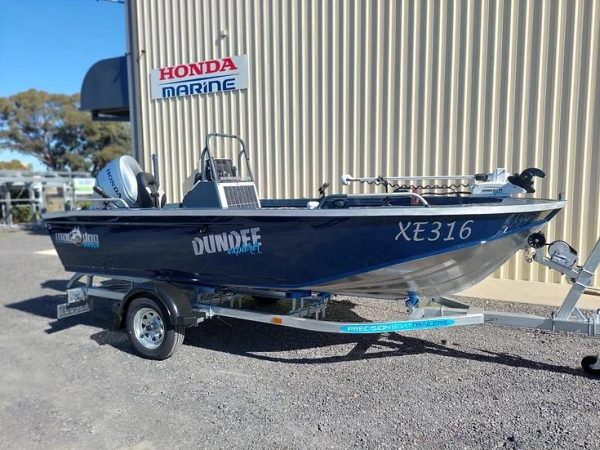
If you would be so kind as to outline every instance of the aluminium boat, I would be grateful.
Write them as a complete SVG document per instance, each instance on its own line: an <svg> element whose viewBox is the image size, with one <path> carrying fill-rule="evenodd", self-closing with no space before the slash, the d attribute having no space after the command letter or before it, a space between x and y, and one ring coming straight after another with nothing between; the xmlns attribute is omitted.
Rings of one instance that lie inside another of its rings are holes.
<svg viewBox="0 0 600 450"><path fill-rule="evenodd" d="M366 194L326 194L322 186L320 199L259 199L245 143L234 135L210 134L201 155L199 169L190 180L190 188L180 203L165 204L165 196L158 185L158 173L145 173L133 158L125 155L109 163L98 175L95 191L99 194L91 209L45 214L45 223L61 261L67 271L98 275L158 280L202 287L244 290L320 292L396 299L443 296L464 290L491 274L520 249L525 248L531 234L539 230L564 207L565 201L530 198L534 178L545 176L539 169L527 169L516 176L500 168L489 174L421 177L342 177L343 184L368 183L383 188L385 192ZM411 184L415 180L431 182L457 180L458 184ZM212 142L221 144L220 151L213 151ZM231 157L215 157L216 153L223 153ZM231 138L236 145L224 145Z"/></svg>

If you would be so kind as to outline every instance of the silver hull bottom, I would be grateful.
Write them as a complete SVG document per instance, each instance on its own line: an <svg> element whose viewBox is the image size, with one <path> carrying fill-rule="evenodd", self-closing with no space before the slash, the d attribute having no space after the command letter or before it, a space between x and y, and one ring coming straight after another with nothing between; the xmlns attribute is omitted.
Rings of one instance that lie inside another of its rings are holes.
<svg viewBox="0 0 600 450"><path fill-rule="evenodd" d="M410 291L422 297L434 297L452 294L462 291L478 283L496 270L520 249L524 248L527 238L533 230L529 230L499 239L445 253L435 255L340 279L324 284L305 288L315 291L332 292L337 294L396 299L405 299Z"/></svg>

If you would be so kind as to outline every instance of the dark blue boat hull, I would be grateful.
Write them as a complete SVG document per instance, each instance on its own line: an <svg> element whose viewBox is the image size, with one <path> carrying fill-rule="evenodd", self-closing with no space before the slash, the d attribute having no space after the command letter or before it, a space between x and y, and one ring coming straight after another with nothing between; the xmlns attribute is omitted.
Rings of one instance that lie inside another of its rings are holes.
<svg viewBox="0 0 600 450"><path fill-rule="evenodd" d="M527 236L544 225L559 209L541 211L495 214L406 216L398 215L361 216L357 215L289 217L247 214L234 216L202 215L197 212L171 215L166 211L153 215L95 215L89 210L86 215L71 214L45 220L64 268L68 271L166 280L210 286L234 286L284 290L307 289L350 294L397 298L411 291L424 296L449 294L470 286L491 273L525 244Z"/></svg>

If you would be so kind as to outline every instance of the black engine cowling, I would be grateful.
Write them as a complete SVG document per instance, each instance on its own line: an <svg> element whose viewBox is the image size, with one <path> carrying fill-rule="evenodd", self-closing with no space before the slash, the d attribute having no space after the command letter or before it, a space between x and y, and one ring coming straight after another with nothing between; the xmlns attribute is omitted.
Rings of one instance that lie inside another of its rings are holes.
<svg viewBox="0 0 600 450"><path fill-rule="evenodd" d="M534 177L545 178L545 172L540 169L536 168L527 168L519 174L515 174L507 178L510 183L514 185L518 186L522 188L528 193L533 193L536 191L533 187Z"/></svg>

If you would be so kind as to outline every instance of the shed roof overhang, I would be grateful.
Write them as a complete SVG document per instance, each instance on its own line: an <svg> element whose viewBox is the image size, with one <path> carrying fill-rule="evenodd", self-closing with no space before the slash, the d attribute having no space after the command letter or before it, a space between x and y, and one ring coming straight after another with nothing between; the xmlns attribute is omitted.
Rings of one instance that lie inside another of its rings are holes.
<svg viewBox="0 0 600 450"><path fill-rule="evenodd" d="M84 79L81 90L81 109L92 113L93 120L129 121L129 102L126 55L121 57L111 58L98 61L87 72Z"/></svg>

